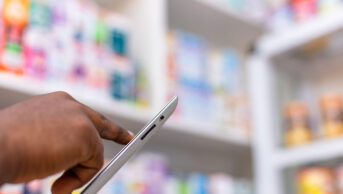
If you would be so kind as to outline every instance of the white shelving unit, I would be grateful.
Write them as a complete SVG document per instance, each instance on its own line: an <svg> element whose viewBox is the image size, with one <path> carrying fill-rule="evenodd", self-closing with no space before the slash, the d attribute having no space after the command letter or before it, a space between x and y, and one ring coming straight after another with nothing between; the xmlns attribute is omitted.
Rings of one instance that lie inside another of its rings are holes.
<svg viewBox="0 0 343 194"><path fill-rule="evenodd" d="M251 26L256 28L260 28L259 23L261 22L256 19L252 17L247 16L242 14L237 11L234 10L228 6L221 4L225 4L225 2L219 3L215 1L211 0L196 0L200 3L203 3L204 5L216 10L220 12L222 12L228 15L228 17L233 18L240 21L243 24L248 24Z"/></svg>
<svg viewBox="0 0 343 194"><path fill-rule="evenodd" d="M169 30L180 29L191 32L203 37L207 40L216 45L233 47L241 51L246 51L249 46L262 30L257 25L253 25L253 21L233 13L232 11L207 0L133 0L123 1L95 0L101 5L119 12L127 16L132 23L131 46L134 57L149 69L152 97L154 105L152 110L156 111L165 103L167 82L166 77L166 60L167 48L166 35ZM151 150L158 149L165 153L173 159L172 163L181 168L192 169L198 169L211 172L226 171L238 176L243 175L248 176L252 176L251 161L250 143L238 137L221 135L214 130L216 124L206 123L196 123L187 121L173 120L166 125L166 130L158 134L151 146L147 146ZM213 30L211 29L221 28L221 30ZM247 33L241 35L242 31Z"/></svg>
<svg viewBox="0 0 343 194"><path fill-rule="evenodd" d="M137 133L154 115L153 110L141 109L135 107L131 104L114 100L110 96L94 91L97 95L90 95L93 91L79 86L70 87L70 85L51 83L45 83L31 78L23 77L19 77L15 75L2 73L0 76L0 107L4 108L19 101L24 100L30 97L55 91L65 91L71 94L77 100L87 105L104 114L122 126ZM168 146L181 148L186 151L199 151L201 150L209 152L222 153L227 153L227 160L231 154L250 160L250 142L246 139L242 139L241 137L225 136L212 132L208 129L215 128L213 124L207 123L203 124L194 122L171 119L166 125L164 130L153 140L148 150L154 150L153 147L164 148L168 150L160 150L160 152L167 152L173 148L169 149ZM110 158L114 154L122 147L111 145L109 142L105 142L106 156ZM214 168L205 166L198 166L193 169L201 169L205 171L214 171ZM177 167L183 168L181 164ZM186 166L191 164L184 163ZM177 158L181 160L182 156ZM239 174L238 170L236 173Z"/></svg>
<svg viewBox="0 0 343 194"><path fill-rule="evenodd" d="M74 98L104 114L125 128L136 132L147 122L152 118L153 114L161 108L166 102L166 35L168 30L175 29L183 29L197 34L218 45L236 47L241 51L246 50L261 31L257 25L253 25L249 19L242 18L232 12L217 5L210 1L201 0L129 0L125 1L93 0L105 7L127 16L131 23L130 30L130 45L132 56L145 66L148 75L152 106L147 110L136 108L130 104L116 101L109 97L79 86L51 83L43 83L38 80L5 74L0 74L0 109L35 95L61 90L69 92ZM152 151L161 152L167 155L171 166L189 171L214 172L227 172L235 176L252 178L252 163L250 141L237 136L219 134L213 129L217 127L214 123L201 123L171 119L162 131L156 135L143 151ZM121 147L105 140L105 155L110 158ZM214 28L222 28L219 34L215 32ZM242 35L242 31L247 33Z"/></svg>
<svg viewBox="0 0 343 194"><path fill-rule="evenodd" d="M143 151L152 151L167 154L172 167L190 171L215 172L222 171L230 173L235 176L254 177L257 194L284 194L283 170L289 168L314 162L325 161L343 156L343 139L317 141L307 145L295 148L281 148L277 130L280 130L280 114L277 108L279 101L275 91L276 83L278 76L274 58L289 52L306 43L317 38L334 32L343 28L343 12L338 11L332 15L316 17L304 23L294 24L283 31L265 32L261 24L251 18L245 17L211 0L91 0L109 9L117 11L128 17L131 22L130 46L132 55L147 69L150 89L152 106L148 110L136 108L128 103L116 101L105 95L81 87L55 83L51 84L32 79L5 74L0 74L0 109L33 96L58 90L67 91L78 100L104 114L122 126L136 132L164 105L166 98L166 35L169 30L180 29L191 32L203 37L215 45L232 47L243 53L247 51L259 36L264 33L257 41L255 51L248 60L248 70L254 130L252 143L238 136L224 135L215 132L216 125L212 123L201 123L171 119L162 131L156 135ZM112 157L121 147L105 140L105 157ZM252 168L252 161L254 161L254 174ZM306 85L305 82L298 85Z"/></svg>
<svg viewBox="0 0 343 194"><path fill-rule="evenodd" d="M343 156L343 151L342 147L343 145L343 141L342 137L337 139L325 140L318 140L308 145L301 146L297 148L285 148L276 150L272 160L274 161L276 168L282 170L294 166L299 166L306 165L312 163L327 161L332 159L336 159Z"/></svg>
<svg viewBox="0 0 343 194"><path fill-rule="evenodd" d="M91 107L100 112L107 114L111 118L118 118L122 117L144 124L148 122L154 115L154 112L150 110L136 107L131 103L114 100L108 95L104 94L90 96L84 95L92 92L89 88L71 87L64 84L59 85L55 83L51 84L41 82L41 81L25 77L19 77L15 75L3 73L0 73L0 92L1 90L3 95L1 98L1 102L7 102L5 103L0 103L4 106L12 104L21 99L21 97L25 98L29 96L39 95L56 91L66 91L79 101ZM238 145L249 147L250 145L249 140L238 136L224 136L212 131L208 130L208 128L215 128L215 124L205 123L206 124L189 121L182 121L173 118L166 125L169 130L190 135L198 136L218 141L219 142L231 142ZM5 94L18 93L15 95L7 95Z"/></svg>
<svg viewBox="0 0 343 194"><path fill-rule="evenodd" d="M321 36L329 34L338 30L343 26L343 13L338 11L336 13L323 16L317 16L312 18L305 22L301 23L296 23L288 27L284 30L267 33L259 39L258 46L258 50L260 55L264 55L267 57L272 57L290 50L302 45Z"/></svg>
<svg viewBox="0 0 343 194"><path fill-rule="evenodd" d="M285 104L285 99L297 97L311 103L317 103L317 95L320 94L320 84L315 85L313 80L320 79L313 74L313 69L319 70L316 64L303 64L289 54L297 51L296 49L305 44L320 37L334 33L343 28L343 16L342 12L337 11L336 14L317 17L303 23L297 24L288 28L284 31L268 33L260 38L256 45L255 50L252 54L248 63L248 73L252 108L254 133L253 138L254 168L257 194L286 194L286 182L283 178L286 169L291 169L300 166L310 164L316 162L324 162L332 159L336 159L343 156L342 143L342 139L324 140L316 140L312 143L294 148L282 148L281 144L282 124L282 112L281 107ZM286 84L285 81L292 82L291 87L293 90L291 96L284 97L287 88L280 88ZM287 60L283 62L275 59L282 58L283 54ZM327 64L321 61L322 65ZM331 73L326 76L330 77ZM317 82L322 82L322 79Z"/></svg>
<svg viewBox="0 0 343 194"><path fill-rule="evenodd" d="M254 20L243 16L242 14L238 14L228 8L224 5L221 5L215 1L209 0L164 0L167 5L167 26L168 30L179 29L185 30L201 36L215 45L222 46L230 46L245 54L252 44L263 31L263 27Z"/></svg>

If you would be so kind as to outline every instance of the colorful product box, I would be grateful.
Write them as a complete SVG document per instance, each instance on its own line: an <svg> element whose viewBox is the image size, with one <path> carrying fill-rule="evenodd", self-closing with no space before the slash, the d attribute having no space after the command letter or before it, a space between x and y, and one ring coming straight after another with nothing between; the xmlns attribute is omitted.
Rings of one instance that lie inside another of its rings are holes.
<svg viewBox="0 0 343 194"><path fill-rule="evenodd" d="M29 8L29 24L24 36L24 42L25 64L25 68L26 74L36 77L40 77L41 78L46 75L46 73L48 66L48 51L50 40L49 34L50 32L49 28L51 23L51 10L45 0L31 0Z"/></svg>
<svg viewBox="0 0 343 194"><path fill-rule="evenodd" d="M220 130L222 134L233 134L241 136L245 138L249 137L249 121L248 102L246 96L246 85L244 75L244 68L242 64L241 57L235 50L228 48L217 48L214 46L209 47L205 41L197 36L190 33L179 30L167 34L168 53L167 56L167 70L168 96L178 95L180 99L180 105L176 112L177 117L181 115L183 120L206 120L206 122L216 124L215 129L211 128L210 130Z"/></svg>
<svg viewBox="0 0 343 194"><path fill-rule="evenodd" d="M229 175L224 173L206 174L197 172L193 173L188 172L171 170L168 164L168 159L164 156L160 154L150 153L144 153L129 161L124 167L117 172L114 176L98 193L101 194L163 194L252 194L252 185L250 181L234 179ZM50 189L53 183L60 175L57 175L41 181L39 179L23 185L6 185L0 189L0 194L45 194L50 193ZM73 191L73 194L79 194L81 190Z"/></svg>
<svg viewBox="0 0 343 194"><path fill-rule="evenodd" d="M0 45L2 47L0 55L0 69L2 70L11 71L22 75L24 68L23 43L23 35L26 28L27 27L29 10L29 4L28 0L4 0L2 8L3 28L4 29L3 36L3 40L4 40L2 45Z"/></svg>
<svg viewBox="0 0 343 194"><path fill-rule="evenodd" d="M85 90L94 91L122 100L137 101L137 97L142 99L139 104L147 105L146 85L144 70L138 73L137 63L129 55L130 23L128 19L118 14L101 9L94 4L83 0L3 0L0 12L0 71L13 72L46 81L55 83L63 87L70 84L75 89L80 88L80 93ZM141 92L137 91L137 80L141 81L139 87Z"/></svg>
<svg viewBox="0 0 343 194"><path fill-rule="evenodd" d="M174 32L176 36L175 43L175 49L174 53L175 59L175 72L177 76L175 82L178 90L176 94L180 97L180 113L187 118L199 119L204 118L209 118L211 106L210 102L210 88L208 83L206 79L206 43L201 38L189 33L181 31Z"/></svg>
<svg viewBox="0 0 343 194"><path fill-rule="evenodd" d="M297 21L303 21L312 17L317 13L317 1L315 0L292 0L291 2L292 12L293 10L294 19Z"/></svg>
<svg viewBox="0 0 343 194"><path fill-rule="evenodd" d="M71 46L72 29L70 25L68 14L68 3L72 2L69 0L50 0L51 13L50 38L50 42L48 50L49 50L48 57L48 68L46 72L47 75L45 77L50 81L67 81L67 76L70 71L71 63L71 55L72 51Z"/></svg>

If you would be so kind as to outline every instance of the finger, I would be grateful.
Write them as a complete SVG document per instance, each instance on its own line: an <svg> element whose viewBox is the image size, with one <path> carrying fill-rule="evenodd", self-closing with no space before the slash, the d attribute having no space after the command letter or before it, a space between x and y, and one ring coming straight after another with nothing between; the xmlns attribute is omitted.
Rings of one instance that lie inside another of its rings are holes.
<svg viewBox="0 0 343 194"><path fill-rule="evenodd" d="M120 144L124 144L124 145L130 142L134 137L133 133L126 130L122 128L118 125L112 122L106 118L106 117L99 113L84 105L85 110L87 114L91 120L93 122L101 137L105 139L112 140Z"/></svg>
<svg viewBox="0 0 343 194"><path fill-rule="evenodd" d="M85 162L82 163L66 171L60 178L55 181L51 189L53 194L63 194L70 193L74 190L80 188L93 178L103 165L104 160L103 157L103 152L100 145L98 152L94 153L94 157L93 157Z"/></svg>
<svg viewBox="0 0 343 194"><path fill-rule="evenodd" d="M75 190L81 187L91 180L93 176L95 176L99 169L95 168L90 168L84 167L80 165L68 170L59 178L54 182L52 187L51 190L53 194L62 194L71 193Z"/></svg>

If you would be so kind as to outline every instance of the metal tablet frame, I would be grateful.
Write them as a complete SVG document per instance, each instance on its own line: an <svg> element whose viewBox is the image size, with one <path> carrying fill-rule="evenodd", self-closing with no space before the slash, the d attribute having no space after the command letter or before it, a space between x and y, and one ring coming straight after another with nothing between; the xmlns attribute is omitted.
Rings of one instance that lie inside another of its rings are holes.
<svg viewBox="0 0 343 194"><path fill-rule="evenodd" d="M169 118L175 110L177 106L178 102L178 97L174 97L146 126L141 130L138 133L134 138L134 139L129 142L109 163L109 164L94 177L81 193L82 194L94 194L98 192L114 175L132 156L134 154L143 147L143 146L163 125Z"/></svg>

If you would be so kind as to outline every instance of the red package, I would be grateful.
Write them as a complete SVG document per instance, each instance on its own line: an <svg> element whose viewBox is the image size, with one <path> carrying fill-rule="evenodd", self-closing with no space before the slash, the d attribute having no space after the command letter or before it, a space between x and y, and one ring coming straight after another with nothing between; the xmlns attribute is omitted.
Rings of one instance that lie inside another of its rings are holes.
<svg viewBox="0 0 343 194"><path fill-rule="evenodd" d="M313 16L317 13L317 5L315 0L292 0L291 2L291 6L293 14L294 17L296 21L303 21Z"/></svg>

